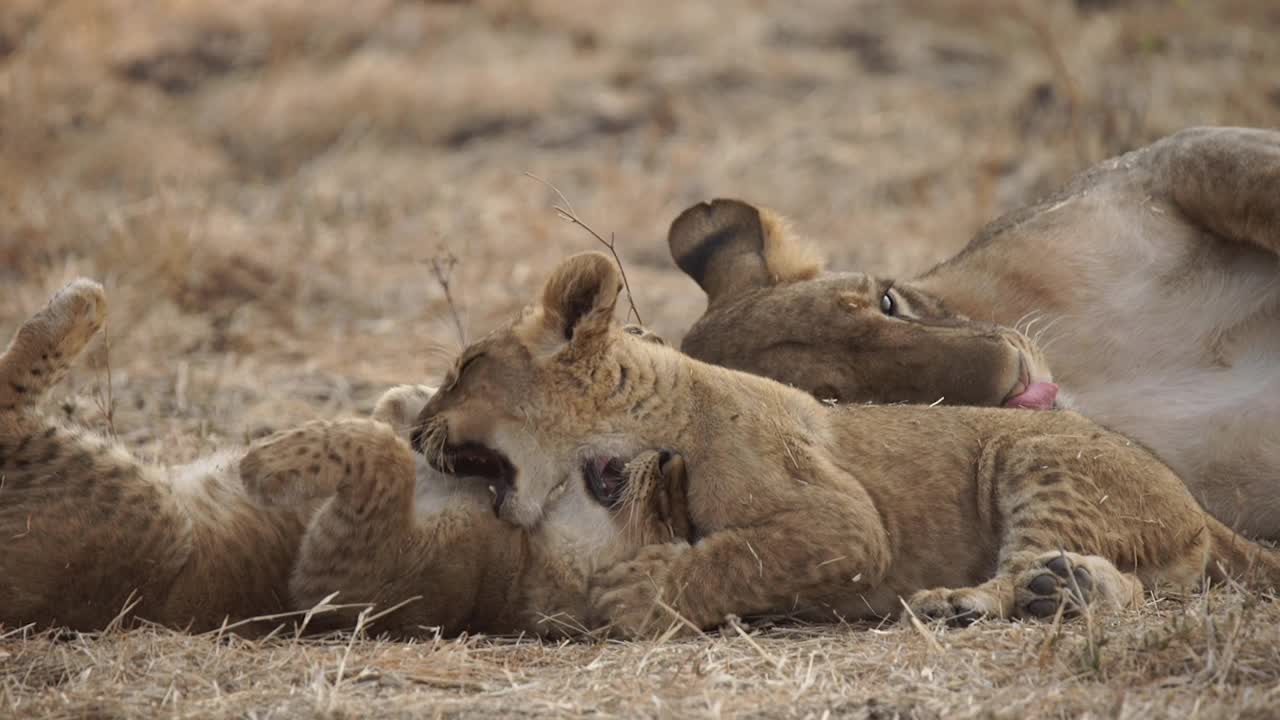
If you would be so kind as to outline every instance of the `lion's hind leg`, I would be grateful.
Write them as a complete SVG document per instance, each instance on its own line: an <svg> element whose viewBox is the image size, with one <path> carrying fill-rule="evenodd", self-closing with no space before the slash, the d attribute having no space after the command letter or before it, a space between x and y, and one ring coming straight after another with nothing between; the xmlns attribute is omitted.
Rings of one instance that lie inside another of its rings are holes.
<svg viewBox="0 0 1280 720"><path fill-rule="evenodd" d="M351 463L351 440L369 421L330 421L319 420L307 422L296 428L277 432L256 441L246 450L239 463L240 479L248 495L264 505L287 507L322 501L332 496Z"/></svg>
<svg viewBox="0 0 1280 720"><path fill-rule="evenodd" d="M101 284L85 279L77 279L58 291L45 306L21 326L0 359L0 411L13 410L34 405L48 389L65 375L71 364L100 328L105 320L106 300Z"/></svg>
<svg viewBox="0 0 1280 720"><path fill-rule="evenodd" d="M1153 148L1155 161L1174 203L1194 222L1209 230L1234 241L1250 243L1280 255L1280 204L1276 200L1280 179L1280 133L1273 130L1226 127L1202 127L1186 129L1157 143Z"/></svg>

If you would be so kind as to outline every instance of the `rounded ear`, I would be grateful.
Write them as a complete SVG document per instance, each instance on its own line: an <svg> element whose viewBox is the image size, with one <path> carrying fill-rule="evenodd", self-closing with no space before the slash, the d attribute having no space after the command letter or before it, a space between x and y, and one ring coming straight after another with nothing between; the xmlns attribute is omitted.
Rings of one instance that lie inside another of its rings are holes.
<svg viewBox="0 0 1280 720"><path fill-rule="evenodd" d="M765 237L760 211L748 203L731 199L716 199L709 203L703 202L686 209L673 221L667 236L672 257L679 268L696 281L707 293L709 304L770 283L770 279L764 255Z"/></svg>
<svg viewBox="0 0 1280 720"><path fill-rule="evenodd" d="M596 336L606 331L612 323L618 296L623 286L620 272L611 258L599 252L587 252L571 256L556 267L544 287L542 299L546 320L566 342Z"/></svg>

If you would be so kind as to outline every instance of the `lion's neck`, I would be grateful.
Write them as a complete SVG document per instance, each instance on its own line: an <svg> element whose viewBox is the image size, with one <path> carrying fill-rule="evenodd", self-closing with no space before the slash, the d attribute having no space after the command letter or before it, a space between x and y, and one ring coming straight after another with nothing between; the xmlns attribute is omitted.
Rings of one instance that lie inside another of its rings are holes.
<svg viewBox="0 0 1280 720"><path fill-rule="evenodd" d="M688 391L679 395L690 418L690 438L685 451L695 462L700 453L712 453L719 456L749 457L757 453L772 454L782 435L796 429L816 437L825 434L828 417L819 403L806 393L768 378L708 364L682 356L687 361Z"/></svg>

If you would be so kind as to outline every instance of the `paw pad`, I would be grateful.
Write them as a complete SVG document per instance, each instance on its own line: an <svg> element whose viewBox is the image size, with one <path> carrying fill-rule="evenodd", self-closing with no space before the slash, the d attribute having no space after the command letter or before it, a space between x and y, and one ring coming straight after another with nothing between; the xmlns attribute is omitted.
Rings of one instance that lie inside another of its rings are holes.
<svg viewBox="0 0 1280 720"><path fill-rule="evenodd" d="M1093 580L1088 570L1081 566L1074 566L1066 557L1059 555L1044 562L1040 571L1026 583L1025 588L1031 597L1024 602L1024 610L1029 615L1040 618L1052 617L1057 613L1059 605L1063 605L1064 616L1070 617L1079 613L1089 602L1093 587Z"/></svg>

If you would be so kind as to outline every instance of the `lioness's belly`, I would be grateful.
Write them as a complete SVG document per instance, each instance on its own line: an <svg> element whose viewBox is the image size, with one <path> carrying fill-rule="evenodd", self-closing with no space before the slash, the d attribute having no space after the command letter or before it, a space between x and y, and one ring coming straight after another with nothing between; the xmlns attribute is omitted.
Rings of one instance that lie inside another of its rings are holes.
<svg viewBox="0 0 1280 720"><path fill-rule="evenodd" d="M1011 323L1032 310L1042 311L1054 327L1041 338L1052 370L1077 411L1150 447L1184 479L1194 496L1221 520L1254 537L1280 538L1280 259L1252 246L1221 241L1185 224L1173 211L1121 192L1099 190L1094 195L1072 199L1053 214L1038 218L1005 242L1025 250L1051 244L1059 260L1043 265L1068 276L1073 292L1053 298L1057 306L1032 308L1004 304L995 315L998 322Z"/></svg>

